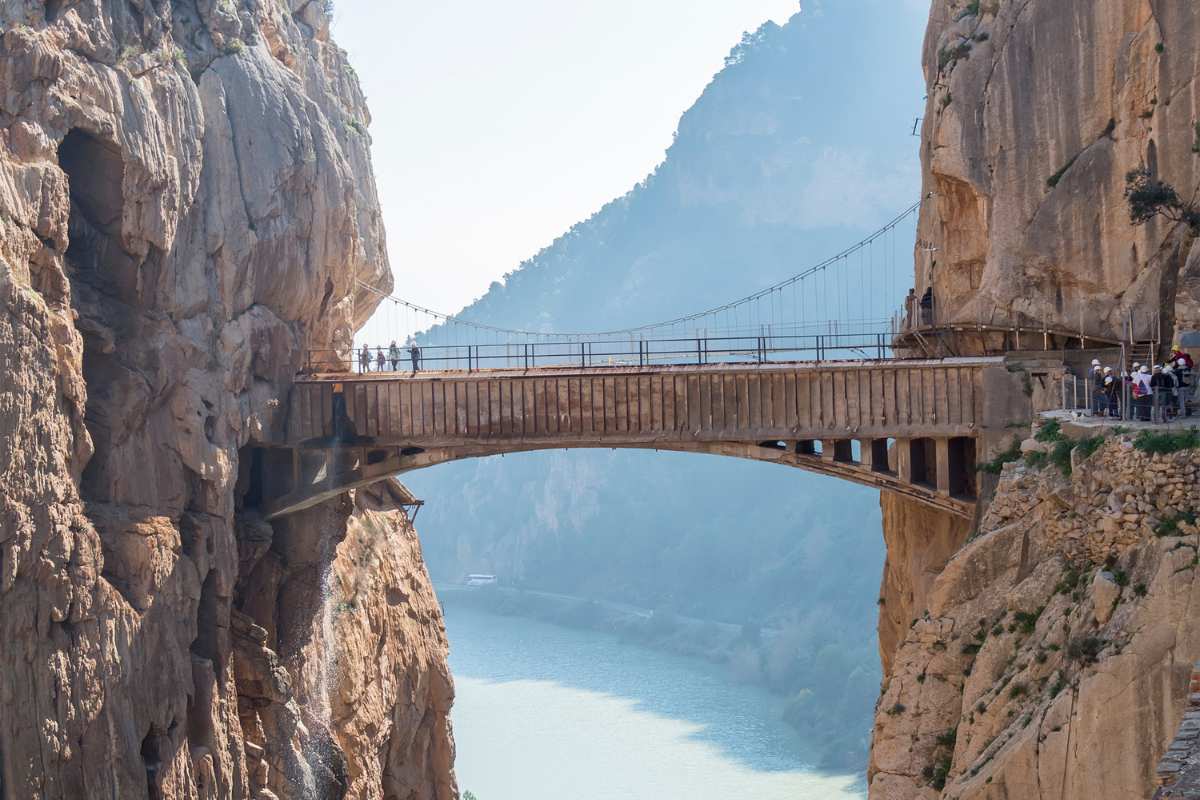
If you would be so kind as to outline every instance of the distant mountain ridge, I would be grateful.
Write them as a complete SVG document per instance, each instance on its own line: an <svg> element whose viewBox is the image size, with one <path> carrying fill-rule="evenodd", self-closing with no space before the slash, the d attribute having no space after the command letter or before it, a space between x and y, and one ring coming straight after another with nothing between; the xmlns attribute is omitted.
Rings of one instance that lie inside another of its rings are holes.
<svg viewBox="0 0 1200 800"><path fill-rule="evenodd" d="M905 53L913 68L875 81L839 88L846 64L865 63L889 48L899 54L897 30L918 37L912 14L889 8L880 0L857 3L856 17L874 22L854 26L855 37L843 39L847 21L845 13L797 14L783 26L768 22L738 44L695 104L682 115L676 138L659 167L625 195L610 202L489 288L484 296L461 312L463 319L534 330L595 330L648 322L703 308L765 286L833 253L879 225L912 202L919 192L918 140L908 135L923 94L918 63Z"/></svg>
<svg viewBox="0 0 1200 800"><path fill-rule="evenodd" d="M437 579L455 581L468 572L495 573L511 585L619 602L747 626L747 639L733 652L718 652L738 675L767 684L784 698L782 714L826 747L828 763L851 769L863 766L880 671L874 630L883 553L877 495L861 487L768 465L709 457L647 452L576 451L536 453L452 464L404 477L428 502L419 526L429 569ZM916 140L909 135L923 91L917 56L925 19L885 0L865 0L833 11L796 15L783 26L769 23L742 39L694 106L683 114L675 141L654 173L520 266L460 316L496 326L549 331L603 329L664 319L746 294L842 249L910 205L920 190ZM772 650L756 639L758 626L784 627L788 632ZM899 264L907 274L912 243L900 246ZM859 63L875 64L867 76L856 70Z"/></svg>

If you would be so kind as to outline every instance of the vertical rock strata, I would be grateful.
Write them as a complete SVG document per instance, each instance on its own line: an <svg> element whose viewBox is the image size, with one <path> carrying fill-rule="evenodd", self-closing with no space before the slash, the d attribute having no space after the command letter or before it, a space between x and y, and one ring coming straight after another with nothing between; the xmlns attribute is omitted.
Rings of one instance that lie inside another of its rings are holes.
<svg viewBox="0 0 1200 800"><path fill-rule="evenodd" d="M1192 456L1150 457L1113 441L1065 478L1055 468L1007 467L979 532L966 544L952 522L887 496L883 501L889 556L881 594L880 640L886 675L873 738L869 793L873 800L1009 798L1114 800L1150 796L1158 759L1166 749L1186 708L1188 677L1200 644L1191 616L1195 595L1196 531L1184 521L1161 538L1154 533L1174 512L1196 508L1196 464ZM1199 9L1194 4L1136 0L933 0L924 51L928 94L922 145L924 197L915 267L917 296L932 288L937 321L1047 327L1114 339L1133 337L1170 341L1174 332L1200 326L1200 251L1187 228L1160 221L1132 227L1124 194L1126 172L1143 167L1191 198L1200 183ZM963 354L979 343L965 338L955 343Z"/></svg>
<svg viewBox="0 0 1200 800"><path fill-rule="evenodd" d="M920 219L916 274L917 295L932 285L939 321L1037 325L1117 339L1134 310L1137 338L1150 338L1153 309L1161 309L1166 339L1174 322L1194 328L1200 320L1200 254L1185 227L1157 221L1140 228L1131 227L1124 195L1126 172L1145 166L1189 198L1200 182L1200 92L1195 81L1200 69L1200 10L1195 4L1154 0L970 0L933 0L924 54L928 96L923 125L922 159L926 202Z"/></svg>
<svg viewBox="0 0 1200 800"><path fill-rule="evenodd" d="M274 426L305 348L345 344L375 303L358 282L391 288L369 157L365 103L345 55L330 42L323 4L290 0L152 2L96 0L17 1L0 7L0 520L0 798L247 798L340 796L446 798L454 796L447 714L451 695L440 620L415 542L399 511L364 511L345 499L268 526L259 519L257 442ZM336 658L321 630L329 609L318 588L343 569L339 543L349 528L352 542L366 520L404 546L385 559L362 600L375 651L356 650L333 701L323 700L314 665ZM357 697L352 726L335 731L343 691Z"/></svg>
<svg viewBox="0 0 1200 800"><path fill-rule="evenodd" d="M1192 618L1200 596L1197 550L1200 531L1186 511L1200 505L1200 455L1195 451L1150 456L1118 437L1087 458L1077 448L1070 478L1053 465L1038 469L1019 462L1007 465L979 533L951 558L932 583L892 656L877 711L870 767L870 795L873 800L1019 798L1023 800L1122 800L1151 797L1158 763L1186 711L1193 662L1200 656L1200 629Z"/></svg>

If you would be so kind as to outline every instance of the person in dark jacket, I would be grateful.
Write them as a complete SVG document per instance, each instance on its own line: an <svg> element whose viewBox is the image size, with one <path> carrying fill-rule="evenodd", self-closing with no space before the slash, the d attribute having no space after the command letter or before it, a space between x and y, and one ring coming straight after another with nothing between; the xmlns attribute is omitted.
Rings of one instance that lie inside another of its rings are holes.
<svg viewBox="0 0 1200 800"><path fill-rule="evenodd" d="M370 371L370 365L371 361L369 347L364 343L359 353L359 360L360 372L366 373Z"/></svg>
<svg viewBox="0 0 1200 800"><path fill-rule="evenodd" d="M1163 422L1167 421L1168 408L1174 403L1173 390L1174 382L1170 375L1164 371L1160 365L1154 365L1150 384L1153 394L1153 410L1151 422Z"/></svg>
<svg viewBox="0 0 1200 800"><path fill-rule="evenodd" d="M408 340L407 345L411 361L413 374L415 374L420 370L421 350L414 339L411 336Z"/></svg>
<svg viewBox="0 0 1200 800"><path fill-rule="evenodd" d="M384 352L382 348L377 349L376 357L377 371L383 373L386 369L386 360Z"/></svg>
<svg viewBox="0 0 1200 800"><path fill-rule="evenodd" d="M1123 383L1115 378L1112 374L1107 374L1104 379L1105 396L1108 416L1114 418L1120 418L1121 414L1121 392Z"/></svg>
<svg viewBox="0 0 1200 800"><path fill-rule="evenodd" d="M1091 372L1090 376L1091 390L1091 397L1090 408L1093 416L1098 416L1103 413L1106 405L1106 400L1104 388L1104 377L1102 367L1098 359L1093 359L1091 363Z"/></svg>
<svg viewBox="0 0 1200 800"><path fill-rule="evenodd" d="M398 365L401 359L401 352L394 339L388 349L388 358L391 364L391 369L393 372L398 371Z"/></svg>
<svg viewBox="0 0 1200 800"><path fill-rule="evenodd" d="M1172 355L1178 356L1175 360L1175 372L1178 385L1176 391L1178 402L1178 412L1180 416L1190 417L1192 413L1189 405L1194 391L1194 372L1189 362L1191 357L1177 353Z"/></svg>

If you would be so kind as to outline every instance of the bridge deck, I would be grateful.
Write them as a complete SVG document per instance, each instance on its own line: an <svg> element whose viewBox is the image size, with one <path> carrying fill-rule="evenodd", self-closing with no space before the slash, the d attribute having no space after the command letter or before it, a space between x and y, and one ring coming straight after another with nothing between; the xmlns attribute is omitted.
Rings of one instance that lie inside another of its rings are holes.
<svg viewBox="0 0 1200 800"><path fill-rule="evenodd" d="M320 446L340 433L334 411L335 394L344 397L345 418L357 438L379 444L429 446L505 440L598 440L621 444L662 441L728 441L925 436L973 436L984 421L984 371L1004 368L1002 358L925 361L878 361L821 363L719 364L648 367L626 366L578 368L555 367L513 370L312 376L295 384L287 431L289 446Z"/></svg>
<svg viewBox="0 0 1200 800"><path fill-rule="evenodd" d="M1022 394L1019 377L1001 357L933 360L714 364L661 366L543 367L524 370L313 375L293 386L285 432L270 447L265 509L269 517L283 516L393 475L459 459L553 448L638 448L723 455L784 464L897 492L958 515L970 516L974 509L976 462L1029 411L1012 400Z"/></svg>

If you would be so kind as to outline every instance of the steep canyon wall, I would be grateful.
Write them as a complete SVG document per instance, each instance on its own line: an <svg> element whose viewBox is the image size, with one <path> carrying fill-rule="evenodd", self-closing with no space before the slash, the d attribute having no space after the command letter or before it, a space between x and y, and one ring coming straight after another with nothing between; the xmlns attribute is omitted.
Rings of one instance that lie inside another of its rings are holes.
<svg viewBox="0 0 1200 800"><path fill-rule="evenodd" d="M1098 0L1081 4L1042 0L934 0L923 54L928 94L922 133L923 190L927 200L920 219L916 269L917 296L932 286L938 322L992 322L1085 331L1088 335L1118 339L1132 311L1139 340L1156 334L1153 312L1161 309L1165 340L1176 323L1193 329L1200 320L1200 256L1186 227L1160 222L1132 227L1125 197L1125 174L1143 166L1190 197L1200 181L1198 142L1200 52L1193 46L1200 31L1200 12L1193 4L1156 0Z"/></svg>
<svg viewBox="0 0 1200 800"><path fill-rule="evenodd" d="M977 534L893 497L882 498L889 557L881 591L880 648L886 674L873 734L870 788L871 800L1021 798L1114 800L1150 796L1156 761L1168 745L1186 705L1188 672L1200 649L1189 611L1195 593L1193 540L1153 535L1172 510L1196 504L1194 461L1158 462L1124 443L1111 442L1067 478L1049 469L1008 466ZM915 258L916 295L932 290L936 322L1041 326L1115 340L1129 337L1170 342L1174 333L1200 325L1200 251L1187 227L1160 220L1134 226L1125 196L1125 175L1144 168L1192 198L1200 182L1198 10L1193 4L1134 0L1071 3L1054 0L934 0L924 50L928 94L922 134L923 203ZM958 352L968 352L980 342L960 338Z"/></svg>
<svg viewBox="0 0 1200 800"><path fill-rule="evenodd" d="M411 530L385 496L370 509L346 499L269 526L257 517L261 464L254 446L280 419L289 383L307 347L344 345L374 307L358 280L388 290L391 280L369 158L365 102L344 54L329 39L326 6L305 0L130 0L17 0L0 4L0 350L5 384L0 395L0 756L0 798L214 798L342 796L416 798L453 797L444 634ZM372 631L371 650L350 650L354 665L331 677L317 667L333 660L322 632L334 624L323 593L358 555L356 532L370 524L402 542L352 616ZM347 692L359 706L346 720Z"/></svg>

